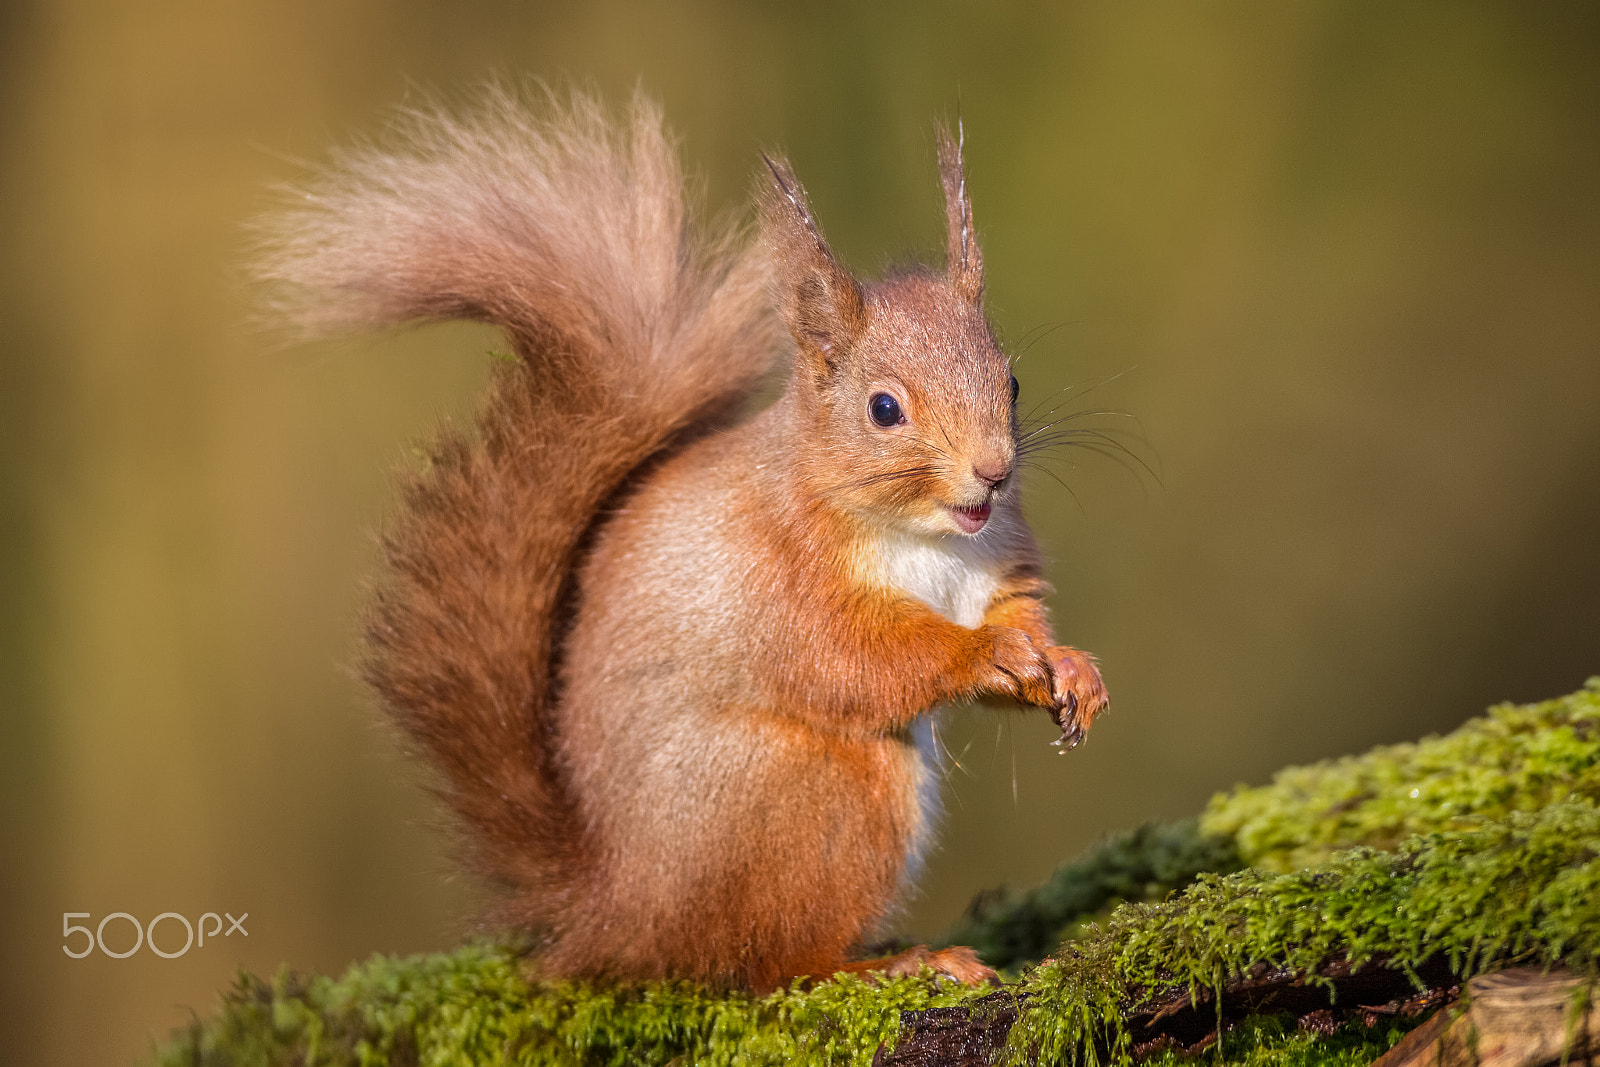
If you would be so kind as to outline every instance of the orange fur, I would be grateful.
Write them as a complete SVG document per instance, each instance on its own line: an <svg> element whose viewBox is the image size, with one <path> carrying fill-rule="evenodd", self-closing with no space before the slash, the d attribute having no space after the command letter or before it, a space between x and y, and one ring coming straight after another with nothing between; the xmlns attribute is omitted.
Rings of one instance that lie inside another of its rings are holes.
<svg viewBox="0 0 1600 1067"><path fill-rule="evenodd" d="M681 174L655 108L637 97L621 124L587 98L546 102L542 119L505 92L462 120L435 111L412 116L400 150L351 153L271 225L260 268L282 310L307 331L463 316L503 325L519 358L496 374L473 440L447 432L406 488L403 515L385 540L388 573L368 624L366 674L390 713L442 775L444 796L469 829L478 867L508 888L500 919L538 933L549 973L607 978L676 977L758 989L839 970L894 902L929 831L932 772L916 740L922 717L941 704L994 695L1071 713L1085 727L1105 701L1092 659L1052 642L1036 550L1017 507L1015 422L1008 365L981 314L982 266L957 145L941 137L940 166L950 224L948 268L863 284L833 259L788 163L769 160L757 243L728 228L703 236L684 204ZM752 418L735 416L775 360L784 326L796 342L794 366L782 398ZM917 951L886 964L902 970L926 962L974 982L990 974L970 954ZM895 399L902 422L880 423L879 394Z"/></svg>

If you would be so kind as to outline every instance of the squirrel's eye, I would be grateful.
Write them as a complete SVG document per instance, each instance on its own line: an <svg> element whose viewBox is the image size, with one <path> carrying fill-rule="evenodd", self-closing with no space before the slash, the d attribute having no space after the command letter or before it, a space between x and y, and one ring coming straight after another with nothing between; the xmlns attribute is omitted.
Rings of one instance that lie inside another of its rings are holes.
<svg viewBox="0 0 1600 1067"><path fill-rule="evenodd" d="M1020 388L1017 380L1013 374L1010 379L1011 402L1015 403L1018 397Z"/></svg>
<svg viewBox="0 0 1600 1067"><path fill-rule="evenodd" d="M879 427L890 427L906 421L900 406L894 397L885 393L876 393L869 399L869 411L872 419Z"/></svg>

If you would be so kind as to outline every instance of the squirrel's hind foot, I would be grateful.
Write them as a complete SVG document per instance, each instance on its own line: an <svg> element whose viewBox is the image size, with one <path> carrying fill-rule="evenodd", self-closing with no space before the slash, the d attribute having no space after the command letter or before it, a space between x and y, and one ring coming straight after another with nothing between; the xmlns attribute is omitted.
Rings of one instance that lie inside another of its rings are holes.
<svg viewBox="0 0 1600 1067"><path fill-rule="evenodd" d="M908 977L918 975L923 967L931 969L936 976L952 978L966 986L1001 985L1001 978L996 971L982 963L974 949L964 946L952 946L941 950L918 945L892 956L876 958L849 964L840 970L849 973L882 974L891 978Z"/></svg>

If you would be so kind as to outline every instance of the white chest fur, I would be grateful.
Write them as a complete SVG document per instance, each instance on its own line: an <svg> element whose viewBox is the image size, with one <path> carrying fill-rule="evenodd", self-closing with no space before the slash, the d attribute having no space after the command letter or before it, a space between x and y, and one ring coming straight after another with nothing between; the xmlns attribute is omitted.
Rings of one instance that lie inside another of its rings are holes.
<svg viewBox="0 0 1600 1067"><path fill-rule="evenodd" d="M899 531L885 531L872 538L860 551L858 577L871 586L886 587L926 604L954 623L969 628L979 627L1004 571L1003 527L999 524L982 537L925 536ZM918 719L905 755L911 770L909 791L905 801L912 825L903 873L903 884L910 884L920 870L940 809L935 713Z"/></svg>
<svg viewBox="0 0 1600 1067"><path fill-rule="evenodd" d="M928 537L898 532L886 532L873 541L869 555L867 580L895 588L910 597L924 603L958 625L974 629L980 625L987 606L998 587L1001 567L994 546L983 537Z"/></svg>

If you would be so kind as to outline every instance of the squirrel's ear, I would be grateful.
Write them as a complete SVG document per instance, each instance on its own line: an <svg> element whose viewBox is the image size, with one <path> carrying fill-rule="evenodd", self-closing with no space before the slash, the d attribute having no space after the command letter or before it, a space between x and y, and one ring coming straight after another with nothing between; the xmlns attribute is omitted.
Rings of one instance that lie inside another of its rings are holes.
<svg viewBox="0 0 1600 1067"><path fill-rule="evenodd" d="M829 375L865 326L865 306L861 287L854 277L836 261L815 223L803 191L786 159L762 156L772 180L764 183L758 196L762 234L776 267L779 311L796 340L803 358L815 360L818 372Z"/></svg>
<svg viewBox="0 0 1600 1067"><path fill-rule="evenodd" d="M945 199L947 218L947 279L953 289L970 303L981 306L984 281L982 254L978 245L966 183L962 155L964 133L958 118L956 139L952 139L948 129L941 127L937 130L939 171Z"/></svg>

